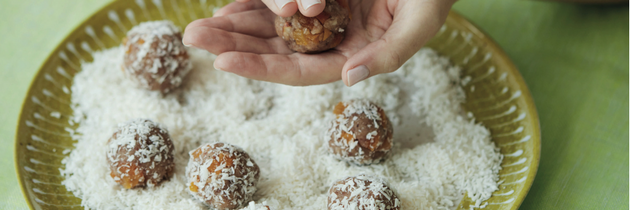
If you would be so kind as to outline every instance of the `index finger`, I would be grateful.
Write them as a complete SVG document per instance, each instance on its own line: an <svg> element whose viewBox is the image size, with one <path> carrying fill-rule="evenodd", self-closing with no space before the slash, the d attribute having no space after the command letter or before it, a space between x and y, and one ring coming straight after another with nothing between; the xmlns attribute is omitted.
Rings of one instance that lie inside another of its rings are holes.
<svg viewBox="0 0 630 210"><path fill-rule="evenodd" d="M250 10L254 10L258 9L267 8L267 6L260 0L250 0L245 2L241 1L233 2L226 5L222 7L213 14L213 17L216 17L223 16L231 14L238 13Z"/></svg>
<svg viewBox="0 0 630 210"><path fill-rule="evenodd" d="M298 6L295 0L238 0L235 2L233 2L223 7L216 12L212 17L217 17L232 14L254 9L260 9L264 7L268 8L274 13L280 16L284 17L288 17L294 15L298 10Z"/></svg>
<svg viewBox="0 0 630 210"><path fill-rule="evenodd" d="M287 55L275 54L260 54L240 52L228 52L220 54L215 60L214 67L217 69L229 72L252 79L266 81L290 85L301 86L330 83L341 79L341 71L343 66L347 59L346 57L336 51L330 51L325 53L315 54L307 54L295 53Z"/></svg>
<svg viewBox="0 0 630 210"><path fill-rule="evenodd" d="M262 0L263 3L273 12L278 15L283 17L287 17L291 16L297 12L298 10L298 6L295 0Z"/></svg>

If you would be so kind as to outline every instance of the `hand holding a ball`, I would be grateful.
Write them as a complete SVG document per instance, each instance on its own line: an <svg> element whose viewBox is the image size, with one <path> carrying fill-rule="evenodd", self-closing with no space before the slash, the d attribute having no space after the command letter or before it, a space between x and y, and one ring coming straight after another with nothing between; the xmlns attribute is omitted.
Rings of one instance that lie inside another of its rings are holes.
<svg viewBox="0 0 630 210"><path fill-rule="evenodd" d="M316 53L301 53L290 47L292 42L278 35L275 22L277 16L284 18L295 16L321 18L321 14L327 11L326 6L330 3L325 0L238 0L218 10L212 18L199 19L189 24L186 28L182 41L185 45L206 50L218 56L214 64L216 69L240 75L248 78L291 85L309 85L322 84L342 80L348 87L375 75L395 71L435 35L444 22L455 0L345 0L348 6L350 20L343 31L345 37L334 48ZM325 40L324 35L309 40ZM311 35L321 31L309 28ZM335 17L336 13L329 16Z"/></svg>

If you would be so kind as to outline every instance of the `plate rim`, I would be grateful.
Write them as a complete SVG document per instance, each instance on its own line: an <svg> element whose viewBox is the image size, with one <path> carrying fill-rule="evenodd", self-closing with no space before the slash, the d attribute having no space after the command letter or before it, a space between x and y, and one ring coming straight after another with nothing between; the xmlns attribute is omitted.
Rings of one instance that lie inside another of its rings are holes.
<svg viewBox="0 0 630 210"><path fill-rule="evenodd" d="M539 167L540 159L540 153L542 145L541 142L541 136L540 121L533 97L525 81L520 72L512 60L502 48L486 33L476 25L457 12L452 9L450 10L449 15L460 23L485 42L487 45L486 47L492 48L494 52L499 54L506 59L504 65L508 66L507 71L511 72L515 80L521 88L522 95L527 96L523 98L527 106L527 110L534 120L532 130L533 130L532 141L534 142L533 155L531 166L536 166L530 168L528 175L529 178L526 179L523 189L520 191L524 193L522 197L518 196L514 201L516 205L512 206L511 210L518 210L530 191L536 176Z"/></svg>
<svg viewBox="0 0 630 210"><path fill-rule="evenodd" d="M74 33L81 29L80 28L85 26L101 12L115 4L121 0L114 0L107 3L91 14L86 18L78 24L71 29L57 45L53 49L39 66L30 83L21 105L18 119L17 124L15 131L14 144L14 167L18 181L21 192L25 199L29 209L34 209L30 196L28 195L26 187L22 176L23 174L20 169L19 162L19 156L18 151L20 144L19 138L20 130L23 126L22 126L26 121L24 109L28 102L29 97L34 90L34 84L39 77L41 76L43 68L50 62L54 59L51 59L60 51L64 44L68 42Z"/></svg>

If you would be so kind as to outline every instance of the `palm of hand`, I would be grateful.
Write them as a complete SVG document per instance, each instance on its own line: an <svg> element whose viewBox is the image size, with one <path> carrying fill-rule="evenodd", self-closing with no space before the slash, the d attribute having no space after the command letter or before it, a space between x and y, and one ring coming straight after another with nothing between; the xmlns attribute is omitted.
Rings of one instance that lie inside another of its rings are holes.
<svg viewBox="0 0 630 210"><path fill-rule="evenodd" d="M346 36L344 40L335 50L347 58L349 58L362 48L371 43L380 39L390 26L392 22L392 16L384 3L384 0L362 0L360 1L351 1L350 6L352 14L352 19L347 28ZM375 5L375 3L380 3L380 5Z"/></svg>
<svg viewBox="0 0 630 210"><path fill-rule="evenodd" d="M373 75L395 70L407 59L412 55L402 55L396 50L382 50L389 48L397 33L404 33L404 24L393 25L396 21L403 22L395 19L395 12L401 13L402 6L397 4L405 0L392 1L384 0L350 0L352 19L346 29L346 37L337 48L322 53L314 54L307 54L295 53L289 49L284 41L275 33L274 22L276 15L259 0L251 0L245 3L235 2L223 7L218 13L222 16L197 20L187 26L184 36L184 44L203 49L218 55L214 65L218 69L234 73L249 78L292 85L307 85L328 83L342 79L348 84L346 72L351 69L363 64L367 60L373 60L375 56L384 57L380 63L368 64L368 68L375 69L384 68L379 72L375 71L368 74ZM424 42L420 46L414 47L413 52L417 51ZM409 1L416 4L416 0Z"/></svg>

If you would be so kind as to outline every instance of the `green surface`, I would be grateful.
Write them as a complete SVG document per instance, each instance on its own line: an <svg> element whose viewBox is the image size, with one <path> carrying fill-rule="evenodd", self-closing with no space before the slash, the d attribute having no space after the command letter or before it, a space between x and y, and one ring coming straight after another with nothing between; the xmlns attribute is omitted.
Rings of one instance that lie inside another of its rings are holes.
<svg viewBox="0 0 630 210"><path fill-rule="evenodd" d="M460 1L455 8L495 39L503 48L520 70L532 93L538 110L541 124L542 144L540 165L535 181L520 209L628 209L628 129L629 27L628 6L589 6L550 2L516 1L484 1L484 6L478 1Z"/></svg>
<svg viewBox="0 0 630 210"><path fill-rule="evenodd" d="M18 184L14 164L14 144L17 121L23 100L30 84L36 72L53 49L81 22L109 1L99 0L0 0L0 118L0 145L0 168L0 209L24 209L28 208Z"/></svg>
<svg viewBox="0 0 630 210"><path fill-rule="evenodd" d="M542 134L542 148L540 165L536 179L521 209L628 209L628 101L629 25L628 6L588 6L549 2L506 0L461 0L454 8L490 35L503 48L520 70L530 88L539 112ZM57 44L76 26L91 14L109 2L108 0L29 0L21 1L13 0L0 2L0 47L0 116L0 143L6 146L0 148L0 166L5 170L0 170L0 209L22 209L27 207L18 186L13 163L13 146L17 117L29 84L40 65Z"/></svg>

